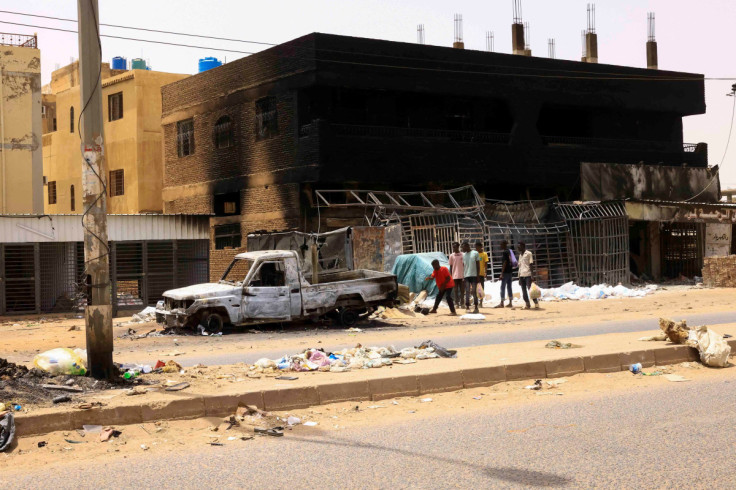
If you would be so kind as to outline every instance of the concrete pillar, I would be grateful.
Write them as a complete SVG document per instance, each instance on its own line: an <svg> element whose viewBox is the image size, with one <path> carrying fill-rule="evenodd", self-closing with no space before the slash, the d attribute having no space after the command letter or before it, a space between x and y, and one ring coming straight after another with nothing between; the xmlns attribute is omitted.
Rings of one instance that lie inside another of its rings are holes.
<svg viewBox="0 0 736 490"><path fill-rule="evenodd" d="M661 255L660 232L660 223L656 221L652 222L648 222L647 228L648 236L650 273L655 281L661 281Z"/></svg>
<svg viewBox="0 0 736 490"><path fill-rule="evenodd" d="M589 31L586 35L586 53L587 51L586 61L590 63L598 63L597 37L597 34Z"/></svg>
<svg viewBox="0 0 736 490"><path fill-rule="evenodd" d="M647 69L658 69L658 64L657 41L649 41L646 43L647 61Z"/></svg>
<svg viewBox="0 0 736 490"><path fill-rule="evenodd" d="M524 25L520 23L513 23L512 26L512 50L513 54L518 55L525 55Z"/></svg>

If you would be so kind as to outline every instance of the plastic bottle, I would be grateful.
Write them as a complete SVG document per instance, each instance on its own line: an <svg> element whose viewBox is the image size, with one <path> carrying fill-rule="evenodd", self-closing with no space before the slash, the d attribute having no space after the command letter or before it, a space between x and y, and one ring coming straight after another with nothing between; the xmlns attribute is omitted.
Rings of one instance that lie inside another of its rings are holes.
<svg viewBox="0 0 736 490"><path fill-rule="evenodd" d="M124 372L123 378L126 379L131 379L136 377L138 373L137 372L133 370L130 370L125 373Z"/></svg>

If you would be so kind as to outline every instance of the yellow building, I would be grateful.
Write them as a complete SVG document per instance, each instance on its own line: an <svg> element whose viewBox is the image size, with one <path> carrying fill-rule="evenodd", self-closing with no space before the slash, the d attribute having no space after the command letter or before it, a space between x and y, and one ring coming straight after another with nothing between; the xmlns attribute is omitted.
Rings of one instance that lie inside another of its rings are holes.
<svg viewBox="0 0 736 490"><path fill-rule="evenodd" d="M107 211L111 214L131 214L147 212L162 212L162 176L163 134L161 124L161 86L189 76L145 70L111 70L106 62L102 68L102 82L104 145L107 170L106 176L108 188ZM50 214L83 212L82 197L82 164L78 123L81 108L78 66L77 62L53 72L51 82L45 89L43 106L48 117L43 126L51 131L43 135L43 173L45 182L44 211Z"/></svg>
<svg viewBox="0 0 736 490"><path fill-rule="evenodd" d="M0 40L0 120L0 214L30 213L42 214L44 209L42 180L43 176L41 136L42 137L40 52L37 48L37 36L2 34Z"/></svg>

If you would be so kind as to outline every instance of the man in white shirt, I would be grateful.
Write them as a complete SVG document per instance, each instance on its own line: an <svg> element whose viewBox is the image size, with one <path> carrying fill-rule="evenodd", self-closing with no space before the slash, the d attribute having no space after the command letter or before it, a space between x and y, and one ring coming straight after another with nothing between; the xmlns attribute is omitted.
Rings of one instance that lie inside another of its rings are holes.
<svg viewBox="0 0 736 490"><path fill-rule="evenodd" d="M521 287L523 295L523 298L526 304L525 309L530 309L531 307L528 291L530 289L532 281L533 257L532 252L526 249L524 242L520 242L518 246L520 254L518 259L519 269L519 283ZM539 308L538 299L534 299L535 308Z"/></svg>

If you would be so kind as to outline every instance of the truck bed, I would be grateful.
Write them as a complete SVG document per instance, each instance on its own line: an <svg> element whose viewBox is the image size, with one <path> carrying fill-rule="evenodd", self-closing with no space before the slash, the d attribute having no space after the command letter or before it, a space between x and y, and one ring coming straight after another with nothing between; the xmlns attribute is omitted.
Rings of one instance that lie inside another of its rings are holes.
<svg viewBox="0 0 736 490"><path fill-rule="evenodd" d="M398 288L396 277L391 274L367 270L356 270L324 274L319 275L319 284L315 285L308 284L302 287L302 298L304 311L306 315L324 312L333 309L335 304L341 301L349 300L353 305L362 303L366 306L374 306L387 303L395 299Z"/></svg>

